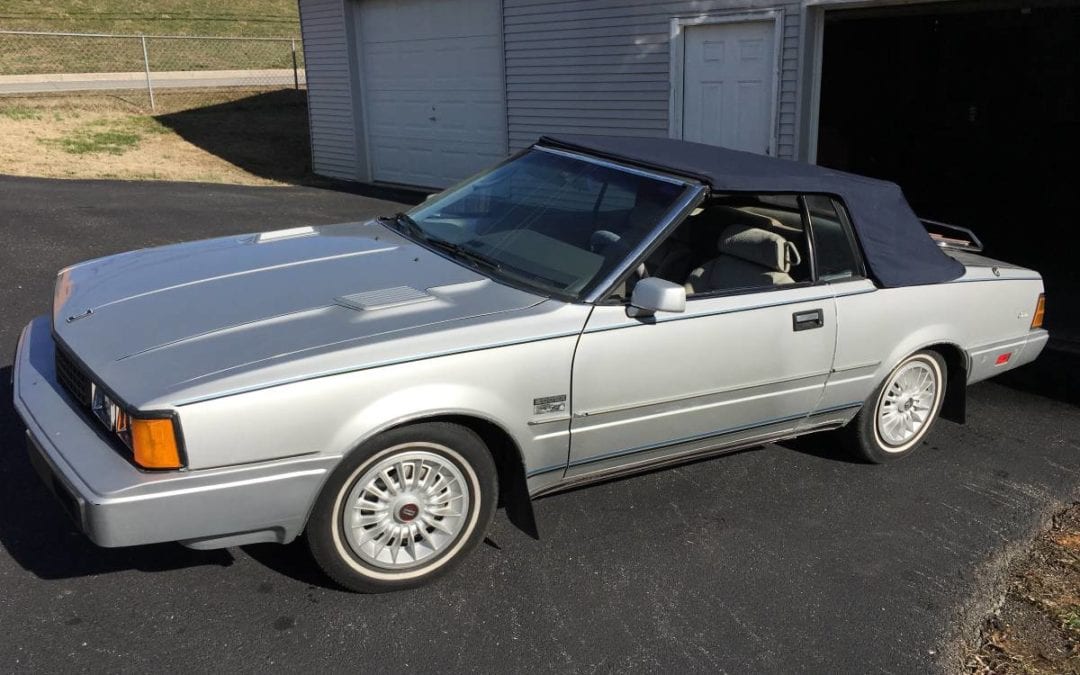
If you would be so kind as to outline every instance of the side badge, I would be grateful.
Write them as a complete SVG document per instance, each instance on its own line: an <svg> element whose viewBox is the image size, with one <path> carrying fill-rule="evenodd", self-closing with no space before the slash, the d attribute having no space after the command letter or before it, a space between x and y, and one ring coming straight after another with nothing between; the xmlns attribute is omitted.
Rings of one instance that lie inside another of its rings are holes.
<svg viewBox="0 0 1080 675"><path fill-rule="evenodd" d="M533 407L534 415L548 414L552 413L565 412L567 395L557 395L538 398L533 399Z"/></svg>

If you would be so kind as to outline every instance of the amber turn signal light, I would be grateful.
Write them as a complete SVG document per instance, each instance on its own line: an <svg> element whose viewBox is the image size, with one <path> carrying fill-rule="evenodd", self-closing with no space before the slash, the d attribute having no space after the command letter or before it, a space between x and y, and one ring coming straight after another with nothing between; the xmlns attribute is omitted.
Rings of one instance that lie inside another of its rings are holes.
<svg viewBox="0 0 1080 675"><path fill-rule="evenodd" d="M130 423L132 447L135 462L141 467L151 469L177 469L183 467L172 420L168 419L143 419L131 418Z"/></svg>
<svg viewBox="0 0 1080 675"><path fill-rule="evenodd" d="M1031 329L1041 328L1043 324L1045 309L1045 294L1040 294L1038 298L1036 309L1033 316L1031 324Z"/></svg>

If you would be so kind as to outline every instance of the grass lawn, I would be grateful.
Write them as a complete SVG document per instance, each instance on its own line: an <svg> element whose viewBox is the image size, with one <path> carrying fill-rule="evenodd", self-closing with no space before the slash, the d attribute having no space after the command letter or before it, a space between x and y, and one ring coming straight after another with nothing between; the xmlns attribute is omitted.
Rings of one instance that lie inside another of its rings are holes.
<svg viewBox="0 0 1080 675"><path fill-rule="evenodd" d="M0 5L0 29L37 31L232 36L299 36L297 0L147 0L140 2L125 0L4 0Z"/></svg>
<svg viewBox="0 0 1080 675"><path fill-rule="evenodd" d="M118 0L1 0L0 5L0 29L11 30L125 34L265 37L298 37L300 33L296 0L158 0L135 3ZM0 35L0 75L74 72L142 71L143 66L141 41L130 39ZM147 41L152 70L289 68L293 65L290 43L201 41L156 39Z"/></svg>
<svg viewBox="0 0 1080 675"><path fill-rule="evenodd" d="M158 100L160 113L151 117L139 106L110 95L6 97L0 100L0 161L0 173L29 176L79 178L152 179L266 185L320 182L311 175L305 92L301 91L229 91L161 93ZM202 97L193 107L193 96Z"/></svg>

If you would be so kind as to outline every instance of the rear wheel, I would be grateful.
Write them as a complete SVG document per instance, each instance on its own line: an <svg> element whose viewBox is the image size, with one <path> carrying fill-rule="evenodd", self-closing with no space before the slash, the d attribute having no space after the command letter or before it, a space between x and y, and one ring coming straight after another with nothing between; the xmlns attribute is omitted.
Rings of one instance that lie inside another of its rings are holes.
<svg viewBox="0 0 1080 675"><path fill-rule="evenodd" d="M494 513L497 490L496 468L487 447L470 429L446 423L425 423L388 431L347 457L331 476L316 503L306 534L310 549L323 570L342 587L361 592L383 592L419 586L448 571L474 547L484 535Z"/></svg>
<svg viewBox="0 0 1080 675"><path fill-rule="evenodd" d="M939 414L947 383L947 372L943 358L936 351L924 350L907 357L892 371L872 394L853 421L845 428L848 444L859 457L873 463L882 463L896 460L911 454L930 431Z"/></svg>

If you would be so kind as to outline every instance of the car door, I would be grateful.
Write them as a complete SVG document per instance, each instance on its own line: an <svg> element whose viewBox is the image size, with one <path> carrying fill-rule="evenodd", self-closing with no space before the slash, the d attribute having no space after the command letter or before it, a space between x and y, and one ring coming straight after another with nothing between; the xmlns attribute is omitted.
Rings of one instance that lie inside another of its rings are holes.
<svg viewBox="0 0 1080 675"><path fill-rule="evenodd" d="M846 421L853 417L880 380L881 361L895 345L879 336L892 333L883 330L882 322L894 321L898 311L883 315L876 310L883 304L881 295L890 291L879 291L867 275L848 212L838 198L822 195L806 195L805 200L813 234L816 264L819 281L828 285L835 297L837 316L837 345L831 374L826 384L820 411L830 411L828 418L834 421ZM817 421L829 421L823 413ZM866 321L865 317L876 317L877 321Z"/></svg>
<svg viewBox="0 0 1080 675"><path fill-rule="evenodd" d="M747 443L793 431L818 407L832 362L836 336L835 306L831 289L819 285L803 284L723 296L690 298L683 313L660 312L646 319L629 317L625 305L601 305L594 309L581 336L573 365L571 447L567 477L631 464L646 463L721 445Z"/></svg>

